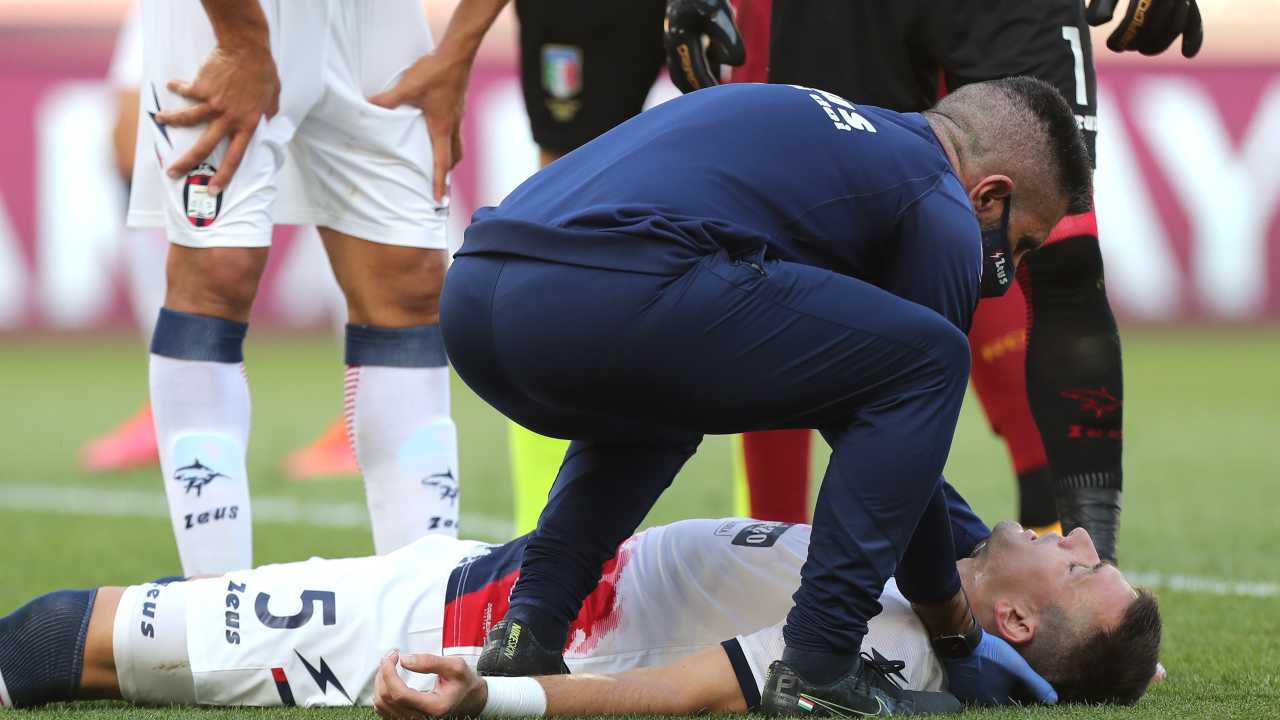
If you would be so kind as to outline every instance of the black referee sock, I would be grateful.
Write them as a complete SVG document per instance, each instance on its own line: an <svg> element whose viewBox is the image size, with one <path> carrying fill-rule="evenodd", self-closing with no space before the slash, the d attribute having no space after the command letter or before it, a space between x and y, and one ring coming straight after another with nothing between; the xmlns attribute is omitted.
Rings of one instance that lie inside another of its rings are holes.
<svg viewBox="0 0 1280 720"><path fill-rule="evenodd" d="M40 596L0 620L0 678L14 707L31 707L47 703L76 699L82 675L85 644L93 605L97 589L87 590L63 590Z"/></svg>

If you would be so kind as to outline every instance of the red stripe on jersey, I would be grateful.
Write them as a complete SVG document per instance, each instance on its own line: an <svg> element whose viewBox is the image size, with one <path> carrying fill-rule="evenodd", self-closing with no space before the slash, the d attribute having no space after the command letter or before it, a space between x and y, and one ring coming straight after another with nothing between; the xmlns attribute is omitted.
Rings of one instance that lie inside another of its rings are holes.
<svg viewBox="0 0 1280 720"><path fill-rule="evenodd" d="M482 647L490 630L508 612L511 589L519 578L519 570L514 570L476 589L449 600L444 608L443 648L470 647ZM619 548L619 552L604 565L601 580L585 600L579 614L571 626L566 644L566 652L580 654L588 652L596 647L604 635L618 627L620 616L617 587L631 555L628 541Z"/></svg>

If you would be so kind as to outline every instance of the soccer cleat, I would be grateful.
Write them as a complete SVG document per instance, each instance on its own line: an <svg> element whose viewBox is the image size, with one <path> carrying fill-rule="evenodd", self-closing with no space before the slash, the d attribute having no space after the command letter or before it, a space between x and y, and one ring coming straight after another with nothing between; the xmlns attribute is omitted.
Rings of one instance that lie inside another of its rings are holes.
<svg viewBox="0 0 1280 720"><path fill-rule="evenodd" d="M514 620L504 619L492 628L487 636L485 645L476 665L477 672L481 675L514 677L568 674L569 670L563 659L562 653L545 649L525 626Z"/></svg>
<svg viewBox="0 0 1280 720"><path fill-rule="evenodd" d="M149 403L127 420L106 434L92 440L81 450L81 467L88 472L105 472L137 469L155 466L159 461L158 449L151 407Z"/></svg>
<svg viewBox="0 0 1280 720"><path fill-rule="evenodd" d="M285 460L285 475L289 480L302 481L325 477L356 475L360 474L354 450L350 441L344 421L340 416L321 435L308 445L290 454Z"/></svg>
<svg viewBox="0 0 1280 720"><path fill-rule="evenodd" d="M808 682L780 659L770 665L761 701L761 711L768 716L807 716L846 718L957 713L963 709L958 700L948 693L904 690L893 677L902 678L901 671L905 666L904 662L885 659L877 653L873 657L863 653L847 674L831 683L820 685Z"/></svg>

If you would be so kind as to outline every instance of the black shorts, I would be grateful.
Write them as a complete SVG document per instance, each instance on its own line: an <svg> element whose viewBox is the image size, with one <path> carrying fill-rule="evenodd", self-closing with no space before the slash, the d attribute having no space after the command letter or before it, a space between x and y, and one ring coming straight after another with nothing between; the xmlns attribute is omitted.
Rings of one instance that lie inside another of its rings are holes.
<svg viewBox="0 0 1280 720"><path fill-rule="evenodd" d="M1089 31L1082 0L774 0L772 9L769 82L808 85L833 92L852 101L902 111L921 111L931 106L938 99L941 78L950 90L969 83L1025 74L1053 84L1074 108L1092 155L1096 130L1096 82Z"/></svg>
<svg viewBox="0 0 1280 720"><path fill-rule="evenodd" d="M662 38L665 0L517 0L516 9L520 23L522 89L535 140L541 148L559 153L569 152L640 112L649 91L665 61Z"/></svg>

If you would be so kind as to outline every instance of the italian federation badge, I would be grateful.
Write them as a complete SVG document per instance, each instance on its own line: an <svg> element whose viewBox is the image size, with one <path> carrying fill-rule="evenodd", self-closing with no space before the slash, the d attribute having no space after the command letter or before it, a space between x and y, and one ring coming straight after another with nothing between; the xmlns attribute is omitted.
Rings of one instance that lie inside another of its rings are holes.
<svg viewBox="0 0 1280 720"><path fill-rule="evenodd" d="M221 194L215 196L208 193L208 185L217 169L207 163L203 163L187 175L183 190L183 199L188 220L194 227L206 227L212 225L218 215L222 199Z"/></svg>
<svg viewBox="0 0 1280 720"><path fill-rule="evenodd" d="M573 119L582 103L577 99L582 87L583 55L580 47L554 44L542 45L542 74L543 86L549 97L546 103L554 119L559 122L567 122Z"/></svg>

